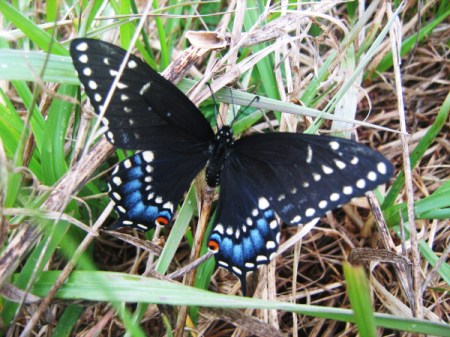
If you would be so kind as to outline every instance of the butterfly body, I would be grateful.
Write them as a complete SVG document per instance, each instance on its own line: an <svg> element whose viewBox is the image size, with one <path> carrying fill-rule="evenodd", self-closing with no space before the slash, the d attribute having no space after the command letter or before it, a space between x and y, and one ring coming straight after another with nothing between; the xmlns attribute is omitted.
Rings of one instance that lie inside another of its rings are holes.
<svg viewBox="0 0 450 337"><path fill-rule="evenodd" d="M219 186L221 174L226 160L232 150L234 144L234 140L232 131L230 126L224 126L219 129L212 144L209 147L208 151L209 159L206 168L206 173L205 175L207 184L211 187L215 187Z"/></svg>
<svg viewBox="0 0 450 337"><path fill-rule="evenodd" d="M340 138L290 133L272 133L256 134L235 139L230 126L224 126L215 134L207 120L198 109L182 92L139 59L131 54L122 74L118 73L126 54L124 50L108 43L90 39L76 39L71 43L70 52L78 75L93 106L107 128L106 138L116 146L124 149L143 150L118 164L111 177L109 195L119 216L116 227L126 226L145 231L157 226L165 226L172 220L178 203L196 175L206 166L206 182L211 187L221 186L214 224L207 245L214 253L218 265L234 273L244 285L246 275L275 256L280 240L278 216L285 224L298 226L314 219L387 181L393 172L393 167L381 154L361 144ZM114 81L118 83L108 107L105 100Z"/></svg>

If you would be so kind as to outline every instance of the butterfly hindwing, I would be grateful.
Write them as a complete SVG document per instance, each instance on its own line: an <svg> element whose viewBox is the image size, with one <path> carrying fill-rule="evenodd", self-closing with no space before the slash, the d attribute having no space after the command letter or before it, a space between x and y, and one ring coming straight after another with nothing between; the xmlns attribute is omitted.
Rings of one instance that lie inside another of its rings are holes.
<svg viewBox="0 0 450 337"><path fill-rule="evenodd" d="M382 155L366 146L349 140L333 137L286 133L270 133L253 135L239 139L234 146L234 154L241 160L243 172L252 172L252 178L258 194L265 197L276 212L286 224L295 225L304 224L315 218L322 216L328 211L348 202L355 197L361 196L388 180L392 174L394 168Z"/></svg>
<svg viewBox="0 0 450 337"><path fill-rule="evenodd" d="M191 182L205 164L208 156L204 153L193 154L189 157L181 156L174 150L166 152L160 159L156 153L147 150L138 153L121 162L114 171L109 182L109 195L115 204L115 208L119 215L119 219L114 227L129 226L145 232L157 225L166 226L172 219L175 210L183 194Z"/></svg>
<svg viewBox="0 0 450 337"><path fill-rule="evenodd" d="M245 278L247 273L254 270L261 264L267 264L277 251L280 238L279 225L274 212L270 207L267 199L257 193L250 176L246 174L237 157L231 157L225 164L222 173L221 181L222 181L218 204L215 224L211 233L208 244L209 248L216 252L215 257L218 265L234 273L241 281L245 292Z"/></svg>
<svg viewBox="0 0 450 337"><path fill-rule="evenodd" d="M75 68L89 98L97 114L101 114L104 108L105 100L116 77L121 75L102 122L108 128L107 137L115 146L125 149L145 149L159 147L177 146L179 142L187 141L195 143L206 142L215 136L208 122L194 104L175 86L156 72L134 55L130 55L122 74L117 73L126 55L126 51L111 44L99 40L89 39L76 39L71 43L70 50Z"/></svg>

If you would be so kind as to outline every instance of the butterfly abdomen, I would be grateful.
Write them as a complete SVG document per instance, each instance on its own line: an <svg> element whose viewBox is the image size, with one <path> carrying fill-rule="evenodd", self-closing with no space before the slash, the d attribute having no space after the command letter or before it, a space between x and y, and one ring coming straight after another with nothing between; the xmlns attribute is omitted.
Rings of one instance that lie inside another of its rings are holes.
<svg viewBox="0 0 450 337"><path fill-rule="evenodd" d="M220 176L223 169L224 163L229 155L234 142L233 134L231 128L228 126L223 126L218 132L214 140L209 147L209 160L207 164L206 171L206 181L209 187L215 187L219 185L220 181Z"/></svg>

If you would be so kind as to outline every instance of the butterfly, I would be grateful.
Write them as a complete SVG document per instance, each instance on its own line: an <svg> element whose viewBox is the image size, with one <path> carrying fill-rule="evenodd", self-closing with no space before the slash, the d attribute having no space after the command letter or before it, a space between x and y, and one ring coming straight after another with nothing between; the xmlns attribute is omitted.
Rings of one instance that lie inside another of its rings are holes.
<svg viewBox="0 0 450 337"><path fill-rule="evenodd" d="M246 275L260 265L267 264L275 256L280 240L279 217L286 224L295 226L306 223L386 182L393 173L393 166L379 153L354 141L332 137L278 132L255 134L239 138L235 137L230 126L223 126L214 133L209 123L197 107L175 86L134 55L130 55L110 102L105 112L105 100L126 54L125 50L109 43L93 39L74 39L70 46L71 57L80 80L97 114L104 116L102 122L107 128L106 137L116 147L140 151L120 163L113 172L109 182L109 193L119 217L116 225L135 228L142 231L169 224L183 195L199 172L206 167L206 182L211 187L220 186L215 221L207 245L215 254L216 264L236 274L245 290Z"/></svg>

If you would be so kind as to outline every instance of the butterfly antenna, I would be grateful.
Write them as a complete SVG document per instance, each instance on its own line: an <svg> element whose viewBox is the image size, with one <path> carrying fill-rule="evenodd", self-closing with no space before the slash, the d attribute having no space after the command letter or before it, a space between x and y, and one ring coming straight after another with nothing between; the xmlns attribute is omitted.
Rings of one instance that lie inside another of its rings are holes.
<svg viewBox="0 0 450 337"><path fill-rule="evenodd" d="M244 109L243 109L241 113L245 113L246 110L253 105L254 102L259 102L260 98L259 96L255 96ZM235 122L238 116L234 113L234 109L233 96L231 91L230 90L231 96L231 101L232 101L234 117L231 123L229 124L231 125Z"/></svg>
<svg viewBox="0 0 450 337"><path fill-rule="evenodd" d="M214 105L214 112L216 123L217 126L218 124L218 119L220 119L222 123L221 123L223 126L223 121L221 120L221 116L219 115L217 105L218 107L215 97L215 95L212 89L210 84L208 83L206 83L206 84L209 89L211 93L211 97L213 101Z"/></svg>

